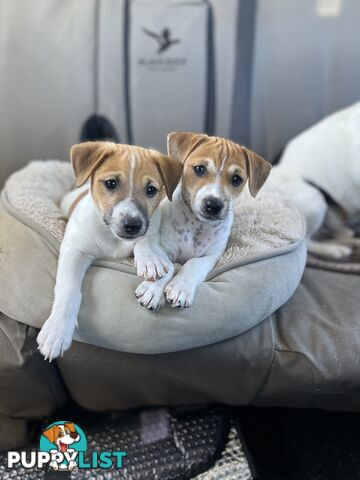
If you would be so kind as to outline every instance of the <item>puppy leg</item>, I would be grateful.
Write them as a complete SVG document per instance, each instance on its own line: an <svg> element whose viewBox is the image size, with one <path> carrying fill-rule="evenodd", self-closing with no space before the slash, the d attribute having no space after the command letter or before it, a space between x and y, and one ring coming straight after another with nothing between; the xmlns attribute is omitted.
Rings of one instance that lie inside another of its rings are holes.
<svg viewBox="0 0 360 480"><path fill-rule="evenodd" d="M134 249L134 258L138 276L144 279L153 281L162 278L170 271L172 264L167 255L160 246L160 235L159 234L148 237L145 237L136 242Z"/></svg>
<svg viewBox="0 0 360 480"><path fill-rule="evenodd" d="M342 259L352 254L353 252L353 247L360 246L360 239L354 238L355 232L346 225L346 216L341 208L335 205L330 205L327 210L323 225L324 230L331 236L331 239L322 241L308 240L308 251L317 255L327 257L333 259Z"/></svg>
<svg viewBox="0 0 360 480"><path fill-rule="evenodd" d="M139 303L145 308L152 311L158 311L165 305L165 300L164 289L173 276L174 272L174 267L172 263L170 263L169 270L162 278L155 281L144 281L136 288L135 295Z"/></svg>
<svg viewBox="0 0 360 480"><path fill-rule="evenodd" d="M185 263L175 277L169 282L165 288L165 293L166 299L173 307L180 308L189 308L193 302L197 286L204 281L209 273L215 266L222 254L211 254L200 258L192 258Z"/></svg>
<svg viewBox="0 0 360 480"><path fill-rule="evenodd" d="M56 281L54 303L49 317L44 324L37 338L39 349L46 359L52 360L60 355L70 347L74 330L77 325L77 318L81 301L81 287L86 272L94 259L94 257L85 254L79 250L75 250L63 243L60 252Z"/></svg>

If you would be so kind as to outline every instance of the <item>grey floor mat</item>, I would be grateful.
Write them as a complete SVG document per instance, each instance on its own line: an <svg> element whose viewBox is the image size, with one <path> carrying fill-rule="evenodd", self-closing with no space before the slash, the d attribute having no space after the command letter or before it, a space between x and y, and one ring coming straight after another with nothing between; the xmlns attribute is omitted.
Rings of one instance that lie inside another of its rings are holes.
<svg viewBox="0 0 360 480"><path fill-rule="evenodd" d="M252 480L253 478L243 446L239 438L237 431L234 426L231 426L225 447L222 452L220 457L210 469L194 478L194 480Z"/></svg>
<svg viewBox="0 0 360 480"><path fill-rule="evenodd" d="M0 454L0 479L43 480L55 478L59 480L64 479L78 480L89 479L110 480L114 479L127 480L250 480L252 477L245 451L241 441L229 415L221 409L211 408L174 415L165 409L148 409L123 417L103 420L87 427L86 423L80 424L86 433L88 444L88 451L119 450L127 451L123 469L95 470L75 470L71 472L56 472L37 469L27 470L21 467L10 471L6 467L6 454Z"/></svg>

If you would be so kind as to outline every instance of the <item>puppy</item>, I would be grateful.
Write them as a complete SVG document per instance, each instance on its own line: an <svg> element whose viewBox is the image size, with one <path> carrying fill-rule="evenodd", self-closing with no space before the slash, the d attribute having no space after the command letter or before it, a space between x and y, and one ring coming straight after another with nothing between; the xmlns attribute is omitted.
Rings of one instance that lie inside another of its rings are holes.
<svg viewBox="0 0 360 480"><path fill-rule="evenodd" d="M95 259L104 256L128 257L138 248L147 258L147 266L150 272L154 270L156 276L163 275L171 266L168 260L159 256L152 256L152 250L147 252L146 243L142 247L140 239L157 237L160 224L160 214L158 206L165 192L170 200L180 178L182 167L179 162L153 150L107 142L88 142L72 146L71 159L76 178L76 186L83 188L70 193L63 199L62 208L68 211L73 209L61 244L55 290L55 296L52 310L37 338L40 352L50 360L58 356L70 347L81 302L81 286L86 272ZM90 184L84 184L90 179Z"/></svg>
<svg viewBox="0 0 360 480"><path fill-rule="evenodd" d="M305 218L307 229L307 244L309 252L322 256L338 259L348 256L352 253L353 247L360 247L360 238L354 238L353 220L359 220L360 208L360 102L328 117L293 139L286 148L278 166L273 168L269 180L270 184L274 185L292 200L297 206ZM325 228L333 240L322 241L316 236Z"/></svg>
<svg viewBox="0 0 360 480"><path fill-rule="evenodd" d="M52 443L57 447L57 451L62 453L67 452L74 452L74 449L68 447L71 445L79 441L80 440L80 436L76 431L75 427L73 423L64 423L63 425L59 424L53 426L42 432L43 435ZM55 461L50 463L51 467L57 470L60 468L68 470L72 470L78 465L74 460L70 460L68 465L64 464L59 466L59 464Z"/></svg>
<svg viewBox="0 0 360 480"><path fill-rule="evenodd" d="M202 134L176 132L168 134L168 154L183 165L182 180L175 192L173 202L163 201L161 208L161 218L160 241L164 253L171 261L184 264L173 279L174 271L172 267L161 279L154 282L145 281L137 288L135 294L141 304L150 310L158 310L164 303L164 293L168 302L174 307L188 308L193 302L196 289L214 267L226 248L233 221L232 206L247 182L251 196L255 197L269 175L271 165L253 152L229 140L217 137L212 137Z"/></svg>

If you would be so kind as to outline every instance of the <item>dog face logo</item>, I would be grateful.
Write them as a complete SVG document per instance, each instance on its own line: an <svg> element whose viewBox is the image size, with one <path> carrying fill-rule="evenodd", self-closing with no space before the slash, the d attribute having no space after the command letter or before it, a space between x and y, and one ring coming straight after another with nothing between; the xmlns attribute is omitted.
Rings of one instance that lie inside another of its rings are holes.
<svg viewBox="0 0 360 480"><path fill-rule="evenodd" d="M154 39L157 43L158 44L158 48L157 53L160 54L169 49L172 45L180 43L180 39L172 39L171 36L171 32L169 28L165 28L158 34L149 30L143 27L142 31L147 35Z"/></svg>
<svg viewBox="0 0 360 480"><path fill-rule="evenodd" d="M72 422L66 421L60 421L52 424L43 430L40 440L40 451L44 452L48 452L53 456L49 466L56 470L71 470L77 467L77 458L78 452L85 452L87 448L87 444L86 437L82 429L77 425Z"/></svg>
<svg viewBox="0 0 360 480"><path fill-rule="evenodd" d="M65 423L62 425L54 425L43 432L43 434L51 443L55 444L60 452L64 453L68 449L70 445L80 440L80 436L75 429L74 423Z"/></svg>

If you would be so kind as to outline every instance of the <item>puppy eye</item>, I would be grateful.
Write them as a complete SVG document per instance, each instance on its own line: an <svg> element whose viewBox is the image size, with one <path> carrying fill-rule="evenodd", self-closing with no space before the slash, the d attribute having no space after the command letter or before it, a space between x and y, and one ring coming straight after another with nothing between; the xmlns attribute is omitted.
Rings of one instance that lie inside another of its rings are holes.
<svg viewBox="0 0 360 480"><path fill-rule="evenodd" d="M206 174L207 172L206 167L203 165L198 165L193 167L194 171L197 176L202 176Z"/></svg>
<svg viewBox="0 0 360 480"><path fill-rule="evenodd" d="M59 430L58 436L61 437L63 436L63 433L60 431Z"/></svg>
<svg viewBox="0 0 360 480"><path fill-rule="evenodd" d="M158 190L155 186L151 185L148 185L146 188L146 195L151 198L155 196L158 192Z"/></svg>
<svg viewBox="0 0 360 480"><path fill-rule="evenodd" d="M240 176L235 174L235 175L232 176L231 181L233 186L239 186L243 181L243 180Z"/></svg>
<svg viewBox="0 0 360 480"><path fill-rule="evenodd" d="M113 190L117 188L119 183L117 179L107 179L109 180L105 180L104 184L107 189L109 190Z"/></svg>

